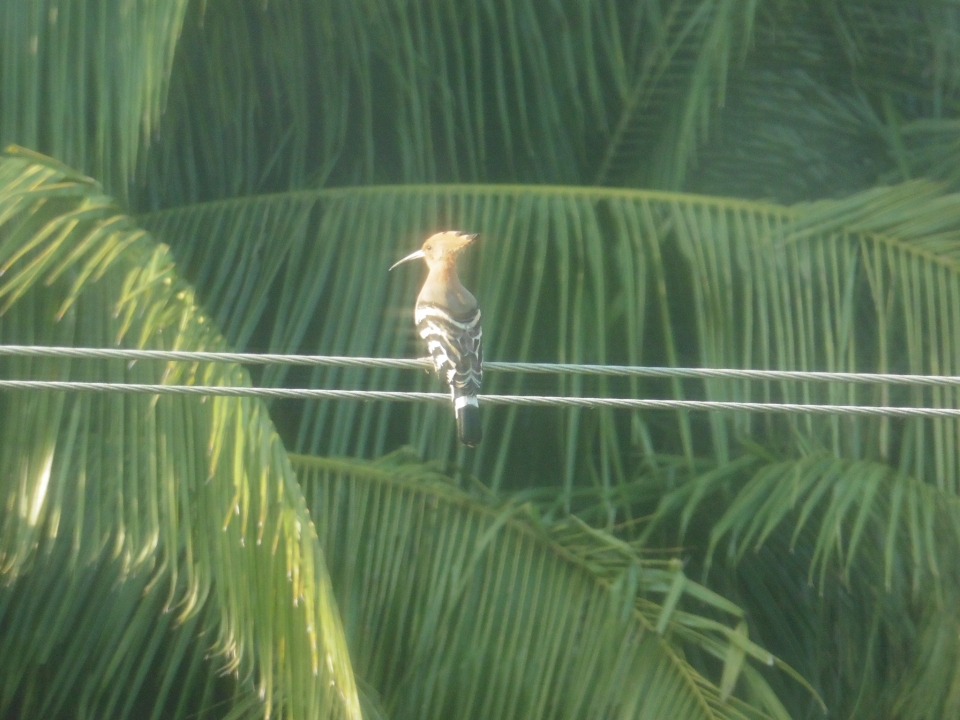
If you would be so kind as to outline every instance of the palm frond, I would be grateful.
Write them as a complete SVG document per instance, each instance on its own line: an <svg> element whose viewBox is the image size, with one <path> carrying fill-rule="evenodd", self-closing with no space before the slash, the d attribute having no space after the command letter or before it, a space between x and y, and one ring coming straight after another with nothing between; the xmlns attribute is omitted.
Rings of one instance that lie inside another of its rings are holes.
<svg viewBox="0 0 960 720"><path fill-rule="evenodd" d="M912 687L906 678L934 658L917 640L919 627L936 622L943 609L934 603L919 604L907 593L886 591L876 580L882 577L882 558L865 547L847 582L831 571L823 585L808 582L817 525L810 522L792 542L792 525L788 522L776 529L756 551L749 552L737 562L725 548L716 553L707 584L714 590L737 600L748 618L751 637L791 664L810 682L834 714L861 719L889 716ZM796 717L817 717L821 713L799 688L777 676L770 676L771 687ZM927 708L934 708L948 696L941 678L928 677ZM701 533L689 533L684 544L694 556L703 548ZM691 558L690 573L697 574L702 565ZM918 717L904 712L903 717Z"/></svg>
<svg viewBox="0 0 960 720"><path fill-rule="evenodd" d="M247 707L253 697L263 717L275 711L306 717L359 717L359 710L348 656L321 551L300 490L265 408L252 400L13 392L0 395L0 508L0 620L4 685L0 712L34 710L40 718L62 708L99 716L188 715L218 699L211 680L220 670L234 674L236 707ZM7 153L0 158L0 306L0 343L212 349L227 347L175 272L167 247L157 244L90 181L72 176L30 154ZM13 357L2 360L3 375L10 378L247 384L250 377L237 366L162 367L149 363L124 365ZM200 694L180 703L178 679ZM70 661L61 668L52 661L63 652Z"/></svg>
<svg viewBox="0 0 960 720"><path fill-rule="evenodd" d="M851 371L954 373L959 330L952 300L960 288L954 256L957 199L931 184L913 183L829 203L790 208L735 200L639 191L517 186L407 186L303 192L208 204L146 216L142 222L170 241L231 344L259 350L384 357L416 354L410 314L420 273L386 274L386 268L433 230L445 226L480 231L482 238L468 264L467 283L481 299L489 359ZM473 456L457 450L446 408L320 403L282 406L299 416L289 434L291 446L310 454L376 456L408 442L429 458L450 458L490 482L553 485L559 476L572 493L573 477L590 478L609 491L655 453L732 459L747 436L776 450L798 442L808 449L825 448L847 458L888 460L912 476L957 490L956 422L950 419L894 421L803 417L655 414L486 408L485 441ZM954 390L712 380L697 386L675 382L529 378L489 375L486 392L593 394L770 401L957 406ZM389 371L319 370L309 373L265 372L262 382L395 389L435 389L432 378ZM533 443L550 463L528 469L522 460Z"/></svg>
<svg viewBox="0 0 960 720"><path fill-rule="evenodd" d="M118 197L125 197L145 150L159 126L173 59L189 0L167 2L112 0L67 0L63 2L8 2L0 6L0 148L13 142L50 155L99 179Z"/></svg>
<svg viewBox="0 0 960 720"><path fill-rule="evenodd" d="M950 611L960 602L960 576L956 571L960 537L960 500L955 495L899 473L882 463L844 460L824 454L798 460L771 462L756 460L719 468L686 481L663 496L646 537L671 538L678 527L683 542L713 580L708 585L742 603L756 635L809 678L831 707L858 718L888 714L894 707L902 717L921 718L948 715L956 705L956 673L947 658L957 651L955 643L944 638L944 623L954 622ZM825 666L811 663L825 651L838 660ZM792 689L777 687L779 697L788 698Z"/></svg>
<svg viewBox="0 0 960 720"><path fill-rule="evenodd" d="M850 73L852 80L869 92L892 93L913 106L914 111L929 113L928 117L942 117L945 112L956 112L960 88L960 74L956 61L960 56L960 36L957 32L960 15L956 4L947 0L931 0L911 5L873 0L857 0L843 3L832 0L825 0L807 6L820 16L847 60L845 70Z"/></svg>
<svg viewBox="0 0 960 720"><path fill-rule="evenodd" d="M327 553L341 606L347 608L346 626L359 675L377 687L392 717L578 717L589 716L721 718L787 715L779 702L748 704L728 697L738 678L748 697L773 698L762 676L744 671L756 662L773 664L774 658L749 640L734 624L741 611L734 605L683 576L679 563L645 560L634 549L608 535L579 523L545 526L530 515L528 506L487 502L457 489L451 480L419 464L408 464L393 455L375 464L297 456L293 459ZM723 668L723 683L709 680L685 659L686 652L702 652Z"/></svg>
<svg viewBox="0 0 960 720"><path fill-rule="evenodd" d="M877 587L917 593L922 587L942 597L942 582L956 585L954 552L960 545L960 498L892 470L888 465L869 461L847 461L826 454L776 463L733 466L700 476L664 496L657 513L659 523L682 515L681 534L702 505L711 505L716 494L733 494L722 516L712 523L706 561L722 546L738 560L749 552L757 551L779 527L790 525L790 548L795 548L800 536L805 536L812 551L807 579L822 589L828 573L849 583L852 567L861 573L876 572L871 580Z"/></svg>
<svg viewBox="0 0 960 720"><path fill-rule="evenodd" d="M769 69L746 69L737 73L729 89L727 106L717 114L710 142L699 152L698 165L687 186L696 192L790 202L849 195L852 191L872 186L879 175L889 172L893 164L887 152L882 125L866 98L854 89L836 88L810 75L805 68L788 67Z"/></svg>
<svg viewBox="0 0 960 720"><path fill-rule="evenodd" d="M950 124L960 108L957 66L960 13L954 3L935 0L909 5L873 0L854 0L842 3L828 1L767 3L758 11L754 29L754 44L742 67L731 71L726 105L715 113L709 141L703 145L685 190L774 199L784 202L843 196L873 186L878 180L897 182L924 175L948 178L953 176L942 151L950 147Z"/></svg>
<svg viewBox="0 0 960 720"><path fill-rule="evenodd" d="M158 143L152 146L139 207L160 208L240 195L332 184L403 182L501 182L606 183L643 178L673 186L679 183L717 107L722 104L728 66L741 58L749 40L756 4L721 0L666 0L533 3L526 0L476 0L448 5L425 2L399 4L386 0L352 3L248 2L200 6L188 16L172 75L170 101Z"/></svg>
<svg viewBox="0 0 960 720"><path fill-rule="evenodd" d="M890 183L916 177L924 177L945 182L951 189L956 190L960 181L960 173L957 169L960 162L960 121L955 120L921 119L905 123L895 118L887 124L887 136L892 149L896 149L899 161L896 168L889 171L880 178Z"/></svg>
<svg viewBox="0 0 960 720"><path fill-rule="evenodd" d="M611 104L616 121L604 142L603 156L594 178L594 184L642 184L671 189L680 188L699 144L706 139L711 117L724 102L728 69L743 57L749 45L757 3L709 0L697 2L679 1L660 7L658 3L637 3L638 20L632 24L645 33L639 43L644 50L634 58L624 58L630 71L617 81L619 102Z"/></svg>
<svg viewBox="0 0 960 720"><path fill-rule="evenodd" d="M948 606L927 614L918 630L919 660L916 664L904 668L904 690L900 693L893 710L902 717L923 720L954 716L960 711L960 655L955 639L960 631L960 625L955 606Z"/></svg>

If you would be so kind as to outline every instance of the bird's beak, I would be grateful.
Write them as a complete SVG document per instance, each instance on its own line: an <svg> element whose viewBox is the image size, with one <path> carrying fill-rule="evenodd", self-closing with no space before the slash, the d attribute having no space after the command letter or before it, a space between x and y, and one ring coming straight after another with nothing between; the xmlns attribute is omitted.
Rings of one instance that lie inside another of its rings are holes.
<svg viewBox="0 0 960 720"><path fill-rule="evenodd" d="M410 260L424 258L425 254L422 249L416 251L405 257L400 260L390 267L388 271L393 269L399 265Z"/></svg>

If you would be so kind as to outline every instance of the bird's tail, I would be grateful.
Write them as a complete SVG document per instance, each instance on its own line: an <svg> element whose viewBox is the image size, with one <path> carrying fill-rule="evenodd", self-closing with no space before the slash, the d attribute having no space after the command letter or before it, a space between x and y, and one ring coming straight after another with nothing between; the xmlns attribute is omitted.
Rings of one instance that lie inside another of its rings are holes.
<svg viewBox="0 0 960 720"><path fill-rule="evenodd" d="M455 408L459 441L465 445L472 447L476 446L482 440L482 432L478 402L476 396L463 396L456 399L456 408Z"/></svg>

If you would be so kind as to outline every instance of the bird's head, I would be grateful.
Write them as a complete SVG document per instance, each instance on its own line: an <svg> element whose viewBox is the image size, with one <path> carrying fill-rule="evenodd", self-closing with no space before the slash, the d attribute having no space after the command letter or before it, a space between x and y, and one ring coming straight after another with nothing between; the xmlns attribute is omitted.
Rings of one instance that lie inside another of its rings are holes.
<svg viewBox="0 0 960 720"><path fill-rule="evenodd" d="M445 231L432 235L426 239L421 249L403 258L393 265L390 270L407 261L420 258L424 259L430 267L439 264L453 262L458 254L475 240L477 234L468 234L455 231Z"/></svg>

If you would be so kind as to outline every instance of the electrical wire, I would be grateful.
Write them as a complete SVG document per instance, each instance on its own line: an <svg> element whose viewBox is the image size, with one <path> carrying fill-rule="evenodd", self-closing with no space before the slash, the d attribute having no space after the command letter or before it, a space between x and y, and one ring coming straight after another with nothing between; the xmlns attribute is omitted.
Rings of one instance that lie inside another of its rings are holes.
<svg viewBox="0 0 960 720"><path fill-rule="evenodd" d="M486 361L483 371L555 374L575 374L603 376L781 381L893 384L928 386L960 386L960 376L777 370L652 367L634 366ZM222 362L244 364L416 369L432 370L431 358L410 359L189 351L82 348L42 346L0 345L0 356L40 357L85 359L150 360L192 362Z"/></svg>
<svg viewBox="0 0 960 720"><path fill-rule="evenodd" d="M960 408L942 408L887 406L830 405L746 402L590 397L524 396L514 395L481 395L477 398L484 404L503 405L633 409L638 410L682 410L792 413L869 416L928 417L960 417ZM373 401L411 401L450 402L450 396L444 393L354 390L275 388L232 386L208 386L25 380L0 380L0 390L27 390L101 392L115 392L141 394L314 399L343 399Z"/></svg>
<svg viewBox="0 0 960 720"><path fill-rule="evenodd" d="M768 412L862 416L927 417L960 417L960 408L813 404L630 398L505 395L482 395L478 397L484 404L530 406L745 412L753 413ZM944 376L693 368L669 368L570 364L485 362L485 370L516 372L585 374L615 376L782 381L812 381L951 386L960 385L960 376ZM0 379L0 390L15 390L130 393L140 394L278 398L330 400L450 402L450 395L443 393L364 390L274 388L239 386L214 386ZM432 369L431 359L398 359L215 352L82 348L39 346L0 345L0 356L122 360L130 361L151 360L186 362L215 362L410 369Z"/></svg>

